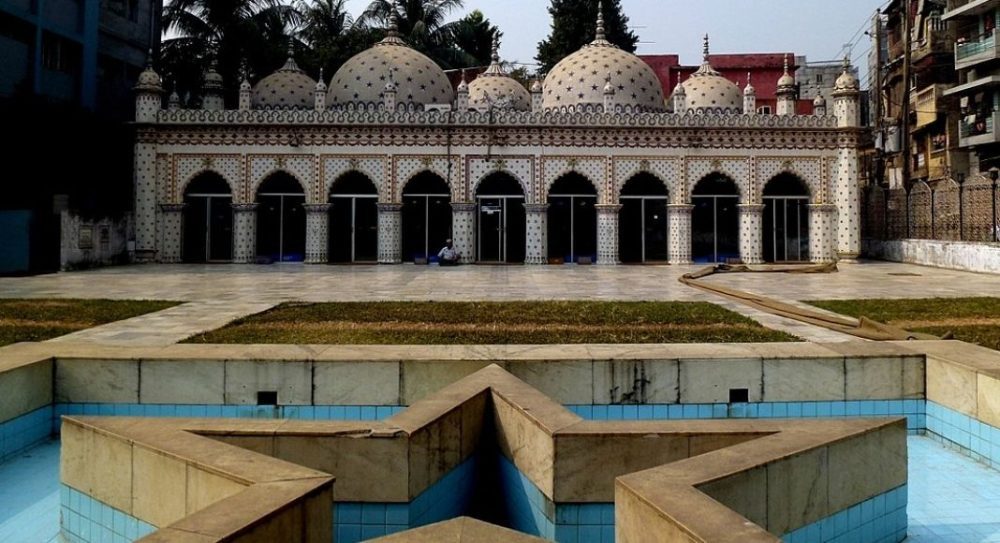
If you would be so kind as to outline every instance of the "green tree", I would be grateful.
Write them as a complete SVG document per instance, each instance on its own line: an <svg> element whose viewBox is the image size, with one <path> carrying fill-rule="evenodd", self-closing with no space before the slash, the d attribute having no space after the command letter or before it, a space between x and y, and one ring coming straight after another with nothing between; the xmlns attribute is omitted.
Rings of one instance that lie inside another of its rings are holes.
<svg viewBox="0 0 1000 543"><path fill-rule="evenodd" d="M464 0L373 0L359 18L361 23L370 28L387 28L394 20L401 35L412 48L422 52L446 69L453 69L477 65L477 60L467 53L454 45L453 40L458 21L447 22L448 16L457 9L464 7Z"/></svg>
<svg viewBox="0 0 1000 543"><path fill-rule="evenodd" d="M216 62L218 71L225 79L228 102L234 102L241 75L241 67L245 60L252 73L268 74L284 62L289 45L293 44L292 31L300 23L301 15L296 9L277 0L171 0L163 8L163 28L166 36L161 49L160 70L171 88L182 96L189 95L196 99L201 90L202 74L212 61Z"/></svg>
<svg viewBox="0 0 1000 543"><path fill-rule="evenodd" d="M502 32L487 19L481 11L475 10L463 18L455 22L451 29L452 35L450 41L455 47L473 59L476 66L486 66L491 62L492 52L492 45L495 38L502 36Z"/></svg>
<svg viewBox="0 0 1000 543"><path fill-rule="evenodd" d="M599 0L552 0L549 10L553 20L551 34L547 39L539 43L537 59L541 66L541 73L547 73L561 60L592 41L596 34L596 25ZM626 51L634 53L639 39L628 27L628 19L622 12L620 0L603 0L606 39Z"/></svg>
<svg viewBox="0 0 1000 543"><path fill-rule="evenodd" d="M347 0L297 0L296 8L301 17L301 23L296 34L305 50L299 65L314 75L322 68L327 79L346 61L356 54L369 47L377 40L372 31L357 23L346 9Z"/></svg>

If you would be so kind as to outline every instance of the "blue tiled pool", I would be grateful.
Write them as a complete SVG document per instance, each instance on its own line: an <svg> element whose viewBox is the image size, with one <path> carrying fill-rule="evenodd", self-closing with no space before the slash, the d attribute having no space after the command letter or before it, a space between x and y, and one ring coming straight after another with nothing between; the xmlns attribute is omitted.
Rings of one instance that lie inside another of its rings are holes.
<svg viewBox="0 0 1000 543"><path fill-rule="evenodd" d="M910 436L909 441L909 480L908 487L909 541L915 543L1000 543L1000 472L973 460L928 437ZM59 529L59 494L58 465L59 443L53 440L18 454L0 466L0 540L22 543L48 543L56 540Z"/></svg>

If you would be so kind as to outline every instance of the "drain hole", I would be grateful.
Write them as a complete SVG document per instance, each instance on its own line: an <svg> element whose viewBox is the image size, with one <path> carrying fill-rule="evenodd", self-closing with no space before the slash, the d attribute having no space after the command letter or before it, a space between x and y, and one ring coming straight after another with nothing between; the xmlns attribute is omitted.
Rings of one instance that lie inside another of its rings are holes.
<svg viewBox="0 0 1000 543"><path fill-rule="evenodd" d="M749 390L744 388L739 389L729 389L729 403L749 403Z"/></svg>
<svg viewBox="0 0 1000 543"><path fill-rule="evenodd" d="M257 391L257 405L264 406L274 406L278 405L278 400L277 391Z"/></svg>

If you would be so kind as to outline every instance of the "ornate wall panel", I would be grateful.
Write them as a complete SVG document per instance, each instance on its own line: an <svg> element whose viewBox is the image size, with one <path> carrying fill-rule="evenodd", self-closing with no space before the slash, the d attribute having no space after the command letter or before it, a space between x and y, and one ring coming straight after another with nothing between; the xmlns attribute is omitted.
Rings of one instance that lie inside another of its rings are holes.
<svg viewBox="0 0 1000 543"><path fill-rule="evenodd" d="M750 203L750 173L749 162L748 158L732 157L687 157L687 194L691 194L698 183L711 174L720 173L732 179L738 185L741 203Z"/></svg>
<svg viewBox="0 0 1000 543"><path fill-rule="evenodd" d="M236 202L246 202L242 189L242 182L243 160L241 155L229 154L220 155L212 154L187 154L185 155L174 155L174 161L173 186L170 192L169 202L174 203L182 202L187 185L200 174L207 172L212 172L222 177L228 184Z"/></svg>
<svg viewBox="0 0 1000 543"><path fill-rule="evenodd" d="M262 182L276 172L285 172L298 180L307 196L307 201L311 203L323 203L317 200L319 192L316 183L317 157L310 155L278 155L250 155L248 159L249 199L254 198Z"/></svg>
<svg viewBox="0 0 1000 543"><path fill-rule="evenodd" d="M547 202L549 191L554 182L564 175L571 173L577 173L588 179L593 185L598 194L598 203L609 203L608 192L606 186L606 174L607 166L605 157L589 156L572 157L542 156L542 185L538 202Z"/></svg>
<svg viewBox="0 0 1000 543"><path fill-rule="evenodd" d="M682 183L683 173L683 161L679 158L633 157L615 157L613 165L613 172L614 185L612 195L613 199L617 202L624 185L635 176L641 173L648 173L659 179L666 186L672 202L683 193Z"/></svg>
<svg viewBox="0 0 1000 543"><path fill-rule="evenodd" d="M394 156L393 190L393 202L402 202L402 193L407 182L420 173L426 171L432 172L442 178L450 187L453 201L464 201L464 190L460 183L461 165L461 157L452 155L449 169L449 161L447 156L440 156L429 155L425 156Z"/></svg>
<svg viewBox="0 0 1000 543"><path fill-rule="evenodd" d="M502 172L510 175L519 182L526 197L526 203L534 203L534 194L532 183L534 176L534 161L532 156L498 156L487 159L483 156L468 156L466 160L467 179L469 180L468 193L469 201L473 201L477 192L478 187L484 178L496 172Z"/></svg>
<svg viewBox="0 0 1000 543"><path fill-rule="evenodd" d="M804 182L809 192L811 203L826 203L829 198L823 183L823 161L821 157L807 158L761 157L759 156L754 158L755 168L756 186L753 187L752 202L757 203L762 202L762 195L768 183L779 175L788 173L795 176Z"/></svg>
<svg viewBox="0 0 1000 543"><path fill-rule="evenodd" d="M356 172L363 174L371 180L377 189L380 201L387 202L391 200L391 194L386 167L386 155L368 155L346 156L322 155L321 160L321 174L323 195L328 196L336 182L347 173Z"/></svg>

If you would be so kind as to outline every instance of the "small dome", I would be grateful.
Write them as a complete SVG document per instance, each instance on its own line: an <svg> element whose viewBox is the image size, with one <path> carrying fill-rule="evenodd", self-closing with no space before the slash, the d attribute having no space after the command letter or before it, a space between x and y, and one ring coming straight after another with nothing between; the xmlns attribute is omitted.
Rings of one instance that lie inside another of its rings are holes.
<svg viewBox="0 0 1000 543"><path fill-rule="evenodd" d="M813 101L814 108L815 107L824 107L826 106L826 102L825 98L821 95L817 95Z"/></svg>
<svg viewBox="0 0 1000 543"><path fill-rule="evenodd" d="M204 75L204 88L207 90L221 90L223 87L223 77L218 73L215 62L213 61Z"/></svg>
<svg viewBox="0 0 1000 543"><path fill-rule="evenodd" d="M287 61L281 69L259 81L253 88L252 97L252 107L256 109L312 109L314 105L313 92L317 83L296 65L290 49Z"/></svg>
<svg viewBox="0 0 1000 543"><path fill-rule="evenodd" d="M747 84L743 91L744 96L755 96L756 92L755 88L751 85L751 74L752 73L748 72L747 77Z"/></svg>
<svg viewBox="0 0 1000 543"><path fill-rule="evenodd" d="M647 111L662 112L666 110L662 86L653 69L640 58L619 48L605 39L603 10L599 7L596 39L576 52L568 56L558 63L545 79L543 105L545 109L573 108L584 105L602 106L604 102L604 91L607 74L611 73L617 104Z"/></svg>
<svg viewBox="0 0 1000 543"><path fill-rule="evenodd" d="M543 86L540 80L535 79L532 84L531 87L530 92L533 93L540 93L544 92Z"/></svg>
<svg viewBox="0 0 1000 543"><path fill-rule="evenodd" d="M742 112L742 92L736 84L724 77L712 67L709 61L709 39L706 34L704 46L704 61L700 68L686 80L683 84L688 99L687 104L687 110L695 113L709 111L720 111L733 114Z"/></svg>
<svg viewBox="0 0 1000 543"><path fill-rule="evenodd" d="M394 82L398 103L425 105L436 104L449 104L453 101L454 93L450 82L442 69L427 56L409 47L399 36L394 19L383 41L349 59L335 74L329 86L328 103L335 108L350 103L380 103L383 99L382 94L389 81Z"/></svg>
<svg viewBox="0 0 1000 543"><path fill-rule="evenodd" d="M504 109L513 109L523 111L531 110L531 98L529 93L522 84L512 78L504 71L500 62L499 51L499 41L496 37L493 45L492 62L487 70L468 85L470 100L470 106L474 109L487 109L492 106Z"/></svg>
<svg viewBox="0 0 1000 543"><path fill-rule="evenodd" d="M152 68L152 52L150 51L147 64L144 70L140 73L134 90L141 91L163 92L161 76Z"/></svg>
<svg viewBox="0 0 1000 543"><path fill-rule="evenodd" d="M315 88L315 92L321 92L325 93L327 90L327 86L324 81L324 75L323 70L321 67L318 81Z"/></svg>
<svg viewBox="0 0 1000 543"><path fill-rule="evenodd" d="M856 92L859 88L859 84L858 80L854 75L848 58L845 58L842 73L835 82L834 92Z"/></svg>
<svg viewBox="0 0 1000 543"><path fill-rule="evenodd" d="M795 94L796 90L796 82L794 77L790 72L789 56L785 54L784 61L784 72L777 82L777 95L791 94Z"/></svg>

